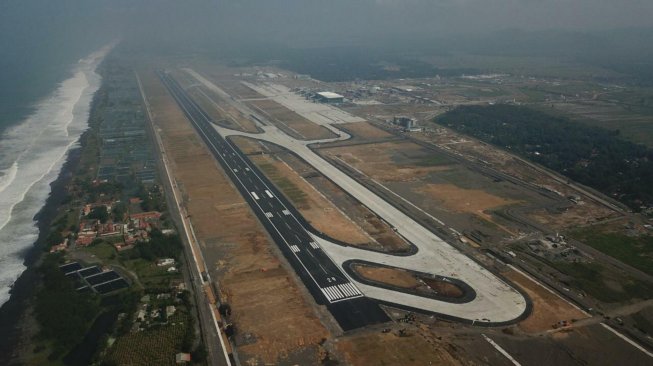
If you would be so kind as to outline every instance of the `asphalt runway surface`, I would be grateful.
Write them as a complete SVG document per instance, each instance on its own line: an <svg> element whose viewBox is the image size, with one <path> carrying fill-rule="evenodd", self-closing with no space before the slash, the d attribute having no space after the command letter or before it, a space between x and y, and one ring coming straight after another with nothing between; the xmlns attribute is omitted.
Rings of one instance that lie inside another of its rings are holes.
<svg viewBox="0 0 653 366"><path fill-rule="evenodd" d="M296 210L274 186L249 160L241 151L230 142L221 137L211 125L211 120L201 108L189 97L178 83L164 72L159 72L159 76L208 147L247 202L263 225L313 296L318 304L326 305L343 330L349 330L372 324L388 321L388 317L375 300L364 297L360 290L348 278L340 267L331 260L314 239Z"/></svg>

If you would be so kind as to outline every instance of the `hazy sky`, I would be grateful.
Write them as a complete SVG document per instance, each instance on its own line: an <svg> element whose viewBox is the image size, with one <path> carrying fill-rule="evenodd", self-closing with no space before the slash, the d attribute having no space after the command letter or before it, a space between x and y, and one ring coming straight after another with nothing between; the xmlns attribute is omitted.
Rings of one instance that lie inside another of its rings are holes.
<svg viewBox="0 0 653 366"><path fill-rule="evenodd" d="M1 0L0 5L0 39L43 28L55 35L70 31L86 37L99 33L106 35L134 30L156 36L174 34L173 38L182 38L188 35L199 37L213 37L217 35L228 37L245 37L263 40L270 39L291 43L329 40L334 42L392 34L409 34L442 35L484 32L488 30L515 28L530 30L555 29L604 29L628 27L653 27L653 0L91 0ZM42 34L45 41L50 33Z"/></svg>
<svg viewBox="0 0 653 366"><path fill-rule="evenodd" d="M383 41L393 36L402 37L410 36L427 38L474 34L484 35L491 30L520 28L526 30L562 29L587 30L633 27L653 27L653 0L55 0L0 0L0 48L29 54L29 47L58 47L63 44L100 42L113 37L133 38L136 34L149 41L161 40L173 45L189 43L190 38L206 41L225 39L237 42L243 39L263 42L271 41L291 46L356 45L371 39Z"/></svg>
<svg viewBox="0 0 653 366"><path fill-rule="evenodd" d="M359 32L367 34L372 32L385 33L421 32L460 33L471 33L491 29L520 28L530 30L553 29L606 29L618 27L653 27L653 1L649 0L318 0L232 0L219 2L222 22L228 22L232 28L247 33L262 30L262 34L287 35L296 32L338 34Z"/></svg>

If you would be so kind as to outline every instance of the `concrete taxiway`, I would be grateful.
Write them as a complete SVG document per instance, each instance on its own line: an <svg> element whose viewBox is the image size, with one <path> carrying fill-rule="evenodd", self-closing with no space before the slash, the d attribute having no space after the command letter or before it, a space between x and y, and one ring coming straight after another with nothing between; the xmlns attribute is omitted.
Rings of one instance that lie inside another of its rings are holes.
<svg viewBox="0 0 653 366"><path fill-rule="evenodd" d="M221 163L248 201L263 224L285 254L318 302L333 305L329 308L342 325L341 317L351 319L344 322L347 328L348 322L372 308L367 299L404 308L436 313L449 318L474 323L493 325L507 324L523 318L529 312L529 300L503 280L462 253L395 207L370 191L311 150L309 145L347 138L342 135L332 140L306 141L294 139L275 127L259 124L262 133L248 133L227 129L213 124L208 117L169 76L162 74L162 78ZM291 151L358 200L395 229L397 233L414 246L412 255L395 255L371 251L336 243L316 233L274 187L235 146L227 141L228 136L242 136L274 143ZM440 300L362 283L343 271L343 264L351 260L359 260L457 279L469 285L476 292L472 300L463 303ZM201 76L195 78L201 83L214 90L219 88ZM381 321L383 317L373 312L369 322ZM231 103L240 104L232 99ZM200 74L188 72L194 76Z"/></svg>

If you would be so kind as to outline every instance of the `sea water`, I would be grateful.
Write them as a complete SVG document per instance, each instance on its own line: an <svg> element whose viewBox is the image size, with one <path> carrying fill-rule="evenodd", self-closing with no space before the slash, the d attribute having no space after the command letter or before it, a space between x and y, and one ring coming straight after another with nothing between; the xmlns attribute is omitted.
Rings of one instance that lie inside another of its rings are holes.
<svg viewBox="0 0 653 366"><path fill-rule="evenodd" d="M93 95L99 88L101 80L95 69L112 47L106 46L76 63L72 68L72 76L60 83L54 91L35 105L33 113L19 123L4 130L0 136L0 305L6 302L9 298L10 287L25 269L24 262L25 253L35 242L39 234L35 216L43 206L50 192L50 184L57 178L69 151L78 143L80 135L88 128L88 116Z"/></svg>

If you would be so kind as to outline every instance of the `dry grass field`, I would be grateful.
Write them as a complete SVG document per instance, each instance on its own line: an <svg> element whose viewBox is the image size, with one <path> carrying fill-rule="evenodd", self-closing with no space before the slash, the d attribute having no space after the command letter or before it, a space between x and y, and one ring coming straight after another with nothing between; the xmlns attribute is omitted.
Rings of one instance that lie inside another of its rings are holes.
<svg viewBox="0 0 653 366"><path fill-rule="evenodd" d="M504 206L517 203L518 201L509 200L487 193L486 191L474 189L466 189L458 187L452 184L427 184L417 189L417 191L427 197L440 203L448 209L458 212L465 212L478 214L482 214L487 210L495 209Z"/></svg>
<svg viewBox="0 0 653 366"><path fill-rule="evenodd" d="M251 107L263 115L276 126L285 132L294 137L305 140L314 140L338 137L326 128L306 119L295 112L272 100L256 100L246 103Z"/></svg>
<svg viewBox="0 0 653 366"><path fill-rule="evenodd" d="M330 157L339 159L356 168L362 171L367 175L377 180L387 182L406 182L419 180L432 172L447 170L447 164L426 166L411 164L402 164L394 161L395 155L399 154L409 158L415 154L423 154L423 148L415 143L404 141L394 141L371 144L346 146L331 148L324 148L319 151Z"/></svg>
<svg viewBox="0 0 653 366"><path fill-rule="evenodd" d="M518 325L519 329L527 333L539 333L551 330L553 325L562 320L580 319L588 317L584 313L541 286L530 279L515 271L511 270L502 274L525 291L533 302L533 307L532 314Z"/></svg>
<svg viewBox="0 0 653 366"><path fill-rule="evenodd" d="M414 288L420 285L420 282L412 275L406 271L393 268L363 265L354 265L353 268L356 272L364 278L374 281L388 284L394 286L404 288Z"/></svg>
<svg viewBox="0 0 653 366"><path fill-rule="evenodd" d="M457 354L456 349L445 342L420 334L411 334L407 336L398 336L395 332L348 336L338 340L335 348L343 354L346 363L353 366L382 365L464 365L469 363L461 361L461 355Z"/></svg>
<svg viewBox="0 0 653 366"><path fill-rule="evenodd" d="M357 122L353 123L348 123L340 124L336 127L342 128L349 132L354 136L363 139L368 140L372 140L388 138L394 137L393 135L379 128L374 126L368 122Z"/></svg>

